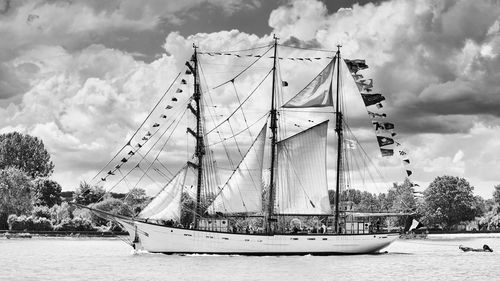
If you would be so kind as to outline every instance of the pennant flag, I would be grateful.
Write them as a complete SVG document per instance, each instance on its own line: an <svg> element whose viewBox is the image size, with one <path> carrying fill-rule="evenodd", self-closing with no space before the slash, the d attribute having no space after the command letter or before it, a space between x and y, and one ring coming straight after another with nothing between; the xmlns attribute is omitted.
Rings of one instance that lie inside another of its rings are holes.
<svg viewBox="0 0 500 281"><path fill-rule="evenodd" d="M383 157L393 156L394 154L394 150L392 149L387 149L381 148L380 151L381 149L381 153Z"/></svg>
<svg viewBox="0 0 500 281"><path fill-rule="evenodd" d="M361 95L366 106L368 106L376 104L386 99L385 98L385 97L380 94L361 94Z"/></svg>
<svg viewBox="0 0 500 281"><path fill-rule="evenodd" d="M377 140L380 147L381 147L393 144L394 142L395 141L391 138L381 136L377 136Z"/></svg>
<svg viewBox="0 0 500 281"><path fill-rule="evenodd" d="M408 177L412 175L412 171L408 170L406 170L407 175Z"/></svg>
<svg viewBox="0 0 500 281"><path fill-rule="evenodd" d="M354 74L352 75L355 81L357 81L363 78L364 77L360 74Z"/></svg>
<svg viewBox="0 0 500 281"><path fill-rule="evenodd" d="M408 159L404 159L403 162L408 165L409 163L410 165L410 160Z"/></svg>
<svg viewBox="0 0 500 281"><path fill-rule="evenodd" d="M282 81L282 86L284 87L288 86L288 82L286 81Z"/></svg>
<svg viewBox="0 0 500 281"><path fill-rule="evenodd" d="M120 161L124 163L128 161L126 158L124 158Z"/></svg>
<svg viewBox="0 0 500 281"><path fill-rule="evenodd" d="M159 117L164 119L168 117L164 114L163 114Z"/></svg>
<svg viewBox="0 0 500 281"><path fill-rule="evenodd" d="M384 113L381 114L368 111L368 115L369 114L371 118L377 118L377 117L381 118L385 118L388 116Z"/></svg>
<svg viewBox="0 0 500 281"><path fill-rule="evenodd" d="M144 137L141 139L147 141L149 139L146 137Z"/></svg>
<svg viewBox="0 0 500 281"><path fill-rule="evenodd" d="M332 75L335 63L333 59L307 86L291 99L282 106L285 108L296 108L319 107L333 106L332 89Z"/></svg>
<svg viewBox="0 0 500 281"><path fill-rule="evenodd" d="M182 89L178 88L176 91L176 93L182 93L183 92Z"/></svg>
<svg viewBox="0 0 500 281"><path fill-rule="evenodd" d="M187 84L187 81L184 79L182 79L181 82L181 84Z"/></svg>
<svg viewBox="0 0 500 281"><path fill-rule="evenodd" d="M378 129L385 130L393 130L394 128L394 124L389 122L384 122L372 121L375 127L375 130L380 130Z"/></svg>
<svg viewBox="0 0 500 281"><path fill-rule="evenodd" d="M161 126L159 125L161 124L156 123L155 124L154 123L152 127L154 128L157 127Z"/></svg>
<svg viewBox="0 0 500 281"><path fill-rule="evenodd" d="M134 151L130 151L129 150L128 155L134 155L135 154Z"/></svg>
<svg viewBox="0 0 500 281"><path fill-rule="evenodd" d="M411 230L417 229L423 226L423 224L422 224L416 220L414 218L412 222L412 223L408 231L413 231Z"/></svg>
<svg viewBox="0 0 500 281"><path fill-rule="evenodd" d="M115 169L120 169L121 167L121 165L117 165L116 164Z"/></svg>
<svg viewBox="0 0 500 281"><path fill-rule="evenodd" d="M142 146L142 145L138 143L137 146L137 147L141 148Z"/></svg>
<svg viewBox="0 0 500 281"><path fill-rule="evenodd" d="M106 178L101 178L101 181L106 181Z"/></svg>
<svg viewBox="0 0 500 281"><path fill-rule="evenodd" d="M115 175L112 171L108 171L108 173L106 174L111 175Z"/></svg>
<svg viewBox="0 0 500 281"><path fill-rule="evenodd" d="M165 109L172 109L173 107L171 105L167 105Z"/></svg>
<svg viewBox="0 0 500 281"><path fill-rule="evenodd" d="M174 102L177 102L179 100L175 97L174 96L171 100Z"/></svg>
<svg viewBox="0 0 500 281"><path fill-rule="evenodd" d="M150 135L152 134L148 131L146 135L146 137L152 136Z"/></svg>
<svg viewBox="0 0 500 281"><path fill-rule="evenodd" d="M354 60L350 60L346 59L344 60L348 67L350 71L350 72L355 74L360 70L367 69L368 67L365 62L365 60L356 59Z"/></svg>

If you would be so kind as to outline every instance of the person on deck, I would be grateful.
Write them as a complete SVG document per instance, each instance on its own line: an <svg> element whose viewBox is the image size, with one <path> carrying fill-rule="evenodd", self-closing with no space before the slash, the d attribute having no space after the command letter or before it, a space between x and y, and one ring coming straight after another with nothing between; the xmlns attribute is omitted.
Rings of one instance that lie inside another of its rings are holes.
<svg viewBox="0 0 500 281"><path fill-rule="evenodd" d="M321 226L322 232L324 235L327 231L327 228L325 224L323 223Z"/></svg>

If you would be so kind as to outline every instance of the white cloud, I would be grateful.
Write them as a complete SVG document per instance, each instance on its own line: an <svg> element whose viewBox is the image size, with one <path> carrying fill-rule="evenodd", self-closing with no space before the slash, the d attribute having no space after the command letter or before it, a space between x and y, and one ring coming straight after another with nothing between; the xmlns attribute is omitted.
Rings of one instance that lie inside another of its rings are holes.
<svg viewBox="0 0 500 281"><path fill-rule="evenodd" d="M375 79L375 89L388 97L384 109L395 124L400 140L410 148L414 180L421 183L430 182L433 178L447 173L472 179L480 194L488 194L488 184L500 179L493 169L500 161L492 152L500 149L499 123L500 59L496 54L500 51L500 8L489 1L385 1L378 4L357 5L329 13L321 2L296 0L277 9L269 16L269 23L282 42L292 40L332 50L341 42L344 57L366 59L371 68L363 73ZM18 5L16 12L0 18L0 49L17 51L0 53L0 74L6 73L8 85L0 87L23 93L19 103L0 108L0 131L19 130L42 137L53 155L56 166L55 177L68 186L74 186L79 174L91 175L124 143L177 73L184 70L184 64L191 54L193 41L204 50L246 49L271 43L271 34L260 37L235 30L207 34L201 33L186 37L170 32L163 47L167 51L151 63L140 62L133 54L92 43L96 36L116 36L122 29L146 30L156 26L159 17L175 16L205 1L150 1L147 6L134 1L78 1L71 5L55 1L36 5L28 1ZM320 69L321 65L279 62L281 74L290 86L284 89L284 97L289 97ZM229 77L241 71L245 64L225 56L216 58L202 57L202 62L212 69ZM227 115L235 101L234 90L226 88L209 93L219 106L218 113ZM245 108L249 119L253 119L270 106L264 89ZM235 82L243 98L263 76L259 72ZM311 114L304 118L288 119L290 125L308 126L308 118L318 122L325 117ZM363 132L362 140L367 140L374 136L356 127L367 124L358 115L354 129ZM244 9L248 2L234 1L225 6L229 14L232 9ZM300 56L303 51L280 48L281 56ZM377 164L395 169L398 163L379 159ZM186 160L186 154L179 153L174 156L177 161ZM211 82L211 88L224 80L219 78ZM220 129L228 136L231 132L227 126ZM217 116L208 126L212 126L222 119ZM37 15L27 24L28 15ZM268 68L264 65L258 65L263 72ZM186 147L184 140L176 146ZM245 124L233 124L240 129ZM223 5L223 0L212 5Z"/></svg>

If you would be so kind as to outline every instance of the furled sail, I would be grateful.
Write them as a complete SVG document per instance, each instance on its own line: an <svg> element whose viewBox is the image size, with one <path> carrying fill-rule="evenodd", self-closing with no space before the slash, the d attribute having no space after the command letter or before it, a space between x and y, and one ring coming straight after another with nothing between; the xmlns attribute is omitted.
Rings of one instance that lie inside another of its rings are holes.
<svg viewBox="0 0 500 281"><path fill-rule="evenodd" d="M331 214L328 195L326 167L327 141L327 134L328 120L277 143L277 157L278 161L277 174L277 188L276 213L283 214Z"/></svg>
<svg viewBox="0 0 500 281"><path fill-rule="evenodd" d="M180 221L182 186L183 188L188 167L187 165L182 168L160 192L140 213L138 217L143 219L164 220L171 220L169 219Z"/></svg>
<svg viewBox="0 0 500 281"><path fill-rule="evenodd" d="M262 211L262 179L263 157L264 148L266 137L267 123L262 129L252 145L249 149L246 154L222 189L208 209L208 212L212 214L217 212L224 213L246 213L250 212L254 213Z"/></svg>
<svg viewBox="0 0 500 281"><path fill-rule="evenodd" d="M307 86L281 107L288 108L297 108L318 107L322 107L333 106L332 89L332 75L335 64L335 59L333 59Z"/></svg>

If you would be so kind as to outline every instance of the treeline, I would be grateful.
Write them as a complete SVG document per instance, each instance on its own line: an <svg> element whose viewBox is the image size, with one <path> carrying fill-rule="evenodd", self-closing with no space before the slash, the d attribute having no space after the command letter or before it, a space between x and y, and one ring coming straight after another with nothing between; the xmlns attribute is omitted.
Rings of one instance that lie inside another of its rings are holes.
<svg viewBox="0 0 500 281"><path fill-rule="evenodd" d="M70 201L83 205L90 205L95 208L121 215L132 216L140 211L150 200L143 189L135 188L129 194L108 193L101 187L82 182L74 192L62 192L61 186L49 177L53 174L54 165L42 141L35 137L14 132L0 135L0 229L39 231L110 231L118 230L117 226L92 214L89 210L76 208L66 202Z"/></svg>
<svg viewBox="0 0 500 281"><path fill-rule="evenodd" d="M86 209L81 209L67 203L69 201L123 216L133 216L139 213L151 200L143 189L135 188L126 194L108 193L101 187L82 182L74 192L67 191L63 192L61 186L49 177L53 174L54 165L41 140L35 137L14 132L0 135L0 229L6 229L36 231L58 230L65 231L100 231L119 230L117 226L96 216ZM476 222L476 230L498 230L500 226L500 184L493 188L493 199L486 200L473 194L473 188L466 179L450 176L437 177L422 193L415 192L413 184L407 180L401 184L395 184L385 193L376 194L354 189L344 191L340 194L341 210L357 212L391 212L411 214L429 228L454 229L459 225L468 222ZM193 210L195 203L189 195L183 194L183 210ZM183 212L181 223L188 226L192 220L192 212ZM330 204L334 205L335 193L332 189L329 193Z"/></svg>
<svg viewBox="0 0 500 281"><path fill-rule="evenodd" d="M340 198L341 210L357 212L390 212L411 214L428 228L434 228L446 230L456 230L461 226L469 225L470 229L495 231L500 229L500 184L492 188L493 198L485 200L480 196L474 196L473 191L474 187L464 178L444 175L435 178L423 192L416 192L412 183L407 181L401 184L395 184L385 193L376 194L357 190L347 190L342 192ZM331 190L329 194L331 204L334 205L335 191Z"/></svg>

